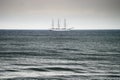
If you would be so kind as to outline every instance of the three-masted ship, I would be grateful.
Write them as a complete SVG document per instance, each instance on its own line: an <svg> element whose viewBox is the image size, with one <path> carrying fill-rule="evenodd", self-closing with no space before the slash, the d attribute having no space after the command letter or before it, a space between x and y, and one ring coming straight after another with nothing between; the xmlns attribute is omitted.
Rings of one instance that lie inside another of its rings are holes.
<svg viewBox="0 0 120 80"><path fill-rule="evenodd" d="M51 23L52 25L51 31L71 31L73 29L71 28L67 28L67 27L66 19L65 18L63 24L65 25L61 26L60 21L58 18L57 25L56 27L55 24L54 19L53 18Z"/></svg>

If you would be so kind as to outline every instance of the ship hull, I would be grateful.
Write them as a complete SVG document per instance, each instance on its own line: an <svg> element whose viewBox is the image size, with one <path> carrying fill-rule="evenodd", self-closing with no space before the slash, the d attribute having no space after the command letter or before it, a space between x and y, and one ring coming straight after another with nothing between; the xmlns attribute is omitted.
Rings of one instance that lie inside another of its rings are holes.
<svg viewBox="0 0 120 80"><path fill-rule="evenodd" d="M71 31L71 29L52 29L49 31Z"/></svg>

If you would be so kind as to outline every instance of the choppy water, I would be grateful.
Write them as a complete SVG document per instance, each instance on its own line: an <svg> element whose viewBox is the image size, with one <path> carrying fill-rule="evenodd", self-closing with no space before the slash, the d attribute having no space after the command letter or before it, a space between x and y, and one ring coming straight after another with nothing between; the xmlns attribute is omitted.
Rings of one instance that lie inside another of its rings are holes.
<svg viewBox="0 0 120 80"><path fill-rule="evenodd" d="M0 78L1 80L5 80L9 79L10 80L120 80L120 30L113 30L96 31L98 30L89 31L85 30L81 31L59 32L45 31L29 31L5 30L0 30Z"/></svg>

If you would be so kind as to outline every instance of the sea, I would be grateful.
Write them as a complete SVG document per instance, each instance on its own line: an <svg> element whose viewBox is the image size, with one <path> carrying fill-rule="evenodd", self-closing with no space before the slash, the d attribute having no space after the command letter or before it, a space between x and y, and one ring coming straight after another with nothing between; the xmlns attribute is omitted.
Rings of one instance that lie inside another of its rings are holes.
<svg viewBox="0 0 120 80"><path fill-rule="evenodd" d="M0 30L0 80L120 80L120 30L83 30L63 31L59 31L39 30Z"/></svg>

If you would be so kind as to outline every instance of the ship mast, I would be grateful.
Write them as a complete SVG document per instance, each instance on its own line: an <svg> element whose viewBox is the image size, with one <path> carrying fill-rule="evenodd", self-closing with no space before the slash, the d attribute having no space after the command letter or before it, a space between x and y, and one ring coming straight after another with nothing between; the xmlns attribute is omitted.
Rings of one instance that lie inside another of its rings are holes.
<svg viewBox="0 0 120 80"><path fill-rule="evenodd" d="M60 20L58 18L58 29L60 29Z"/></svg>
<svg viewBox="0 0 120 80"><path fill-rule="evenodd" d="M66 19L64 19L64 27L66 30Z"/></svg>
<svg viewBox="0 0 120 80"><path fill-rule="evenodd" d="M52 19L52 29L54 29L54 19Z"/></svg>

